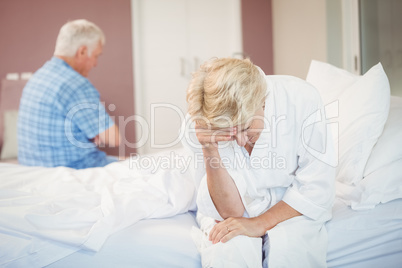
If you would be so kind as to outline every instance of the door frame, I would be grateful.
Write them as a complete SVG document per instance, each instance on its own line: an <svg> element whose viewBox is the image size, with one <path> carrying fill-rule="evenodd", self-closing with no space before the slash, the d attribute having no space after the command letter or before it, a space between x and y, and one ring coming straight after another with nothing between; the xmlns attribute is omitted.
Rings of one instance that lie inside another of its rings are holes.
<svg viewBox="0 0 402 268"><path fill-rule="evenodd" d="M360 29L359 6L359 0L342 0L342 26L343 62L343 68L354 74L361 75L361 57L360 34Z"/></svg>

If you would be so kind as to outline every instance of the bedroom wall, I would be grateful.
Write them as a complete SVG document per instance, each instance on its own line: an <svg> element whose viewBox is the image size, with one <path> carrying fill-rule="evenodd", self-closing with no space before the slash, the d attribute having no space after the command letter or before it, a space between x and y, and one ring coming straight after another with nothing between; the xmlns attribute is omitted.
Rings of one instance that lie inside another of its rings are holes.
<svg viewBox="0 0 402 268"><path fill-rule="evenodd" d="M101 98L107 108L113 103L116 108L109 111L119 125L119 116L123 119L127 118L134 113L133 78L130 0L72 0L66 1L44 0L0 0L0 79L4 78L9 72L34 72L48 60L52 57L55 41L60 27L69 20L84 18L94 22L104 30L106 37L106 44L103 51L103 55L99 58L99 65L90 72L89 79L100 92ZM120 124L120 130L129 142L134 142L134 123L129 123L124 128L124 124ZM135 150L123 145L119 150L126 155ZM109 154L118 155L119 148L107 148L106 150Z"/></svg>
<svg viewBox="0 0 402 268"><path fill-rule="evenodd" d="M265 74L273 74L274 72L272 29L272 9L271 0L242 0L241 3L242 25L243 45L243 53L250 58L252 62L262 68Z"/></svg>
<svg viewBox="0 0 402 268"><path fill-rule="evenodd" d="M326 2L321 0L306 0L302 1L286 0L272 0L273 37L274 65L274 74L282 74L293 75L305 79L312 59L323 61L327 61Z"/></svg>

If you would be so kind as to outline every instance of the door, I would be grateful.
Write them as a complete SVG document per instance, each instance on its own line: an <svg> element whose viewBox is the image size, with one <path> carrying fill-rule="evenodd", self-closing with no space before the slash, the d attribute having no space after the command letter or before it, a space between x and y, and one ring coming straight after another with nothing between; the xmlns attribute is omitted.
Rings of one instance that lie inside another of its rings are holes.
<svg viewBox="0 0 402 268"><path fill-rule="evenodd" d="M240 0L205 0L201 1L189 0L132 0L134 46L136 115L144 119L136 121L138 153L142 154L180 147L180 135L179 131L187 109L186 98L186 90L191 77L191 73L197 69L202 62L213 57L227 57L242 51Z"/></svg>
<svg viewBox="0 0 402 268"><path fill-rule="evenodd" d="M366 72L374 65L381 62L388 77L392 95L402 96L402 8L402 1L398 0L360 0L360 10L361 48L361 59L362 73Z"/></svg>

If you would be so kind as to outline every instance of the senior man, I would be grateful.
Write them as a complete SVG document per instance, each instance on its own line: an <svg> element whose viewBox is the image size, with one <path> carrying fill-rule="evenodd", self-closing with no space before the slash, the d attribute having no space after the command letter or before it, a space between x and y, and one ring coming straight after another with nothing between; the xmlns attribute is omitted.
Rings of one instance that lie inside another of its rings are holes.
<svg viewBox="0 0 402 268"><path fill-rule="evenodd" d="M117 160L117 158L108 156L98 149L98 145L118 146L120 142L119 130L110 117L101 102L99 93L87 78L91 69L97 65L98 58L101 54L105 40L104 32L92 22L82 19L68 22L61 27L56 43L54 56L37 71L25 86L20 103L18 123L18 160L22 165L51 167L64 166L78 169L103 166Z"/></svg>

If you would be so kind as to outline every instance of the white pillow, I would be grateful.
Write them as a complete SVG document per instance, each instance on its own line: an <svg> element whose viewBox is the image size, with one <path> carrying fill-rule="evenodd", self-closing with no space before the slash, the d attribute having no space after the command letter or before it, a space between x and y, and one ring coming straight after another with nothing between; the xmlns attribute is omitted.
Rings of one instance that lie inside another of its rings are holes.
<svg viewBox="0 0 402 268"><path fill-rule="evenodd" d="M17 134L17 129L18 111L16 110L8 110L4 112L4 128L3 145L1 151L0 159L6 159L17 158L18 153Z"/></svg>
<svg viewBox="0 0 402 268"><path fill-rule="evenodd" d="M395 199L402 198L402 174L401 170L402 164L402 158L376 170L360 181L354 190L350 202L352 209L357 210L370 209L374 208L377 204L389 202Z"/></svg>
<svg viewBox="0 0 402 268"><path fill-rule="evenodd" d="M381 168L399 159L402 159L402 97L391 96L390 109L387 121L386 121L383 133L382 133L373 149L369 158L366 165L364 172L364 177ZM397 171L402 174L402 170Z"/></svg>
<svg viewBox="0 0 402 268"><path fill-rule="evenodd" d="M338 114L338 125L339 136L334 135L334 143L338 151L337 181L347 185L353 185L360 181L363 177L364 169L372 149L382 132L389 112L390 90L388 79L380 63L371 68L367 73L362 76L357 76L329 64L316 61L312 61L306 80L316 87L320 93L324 104L331 108L326 110L327 114ZM332 105L335 101L339 105ZM333 128L336 126L331 124Z"/></svg>
<svg viewBox="0 0 402 268"><path fill-rule="evenodd" d="M326 104L334 100L339 98L342 93L344 93L345 89L350 86L358 80L360 76L351 73L343 69L338 68L330 64L313 60L310 65L306 80L308 82L315 86L319 91L323 100L324 104Z"/></svg>

